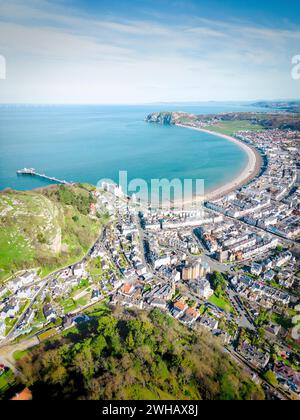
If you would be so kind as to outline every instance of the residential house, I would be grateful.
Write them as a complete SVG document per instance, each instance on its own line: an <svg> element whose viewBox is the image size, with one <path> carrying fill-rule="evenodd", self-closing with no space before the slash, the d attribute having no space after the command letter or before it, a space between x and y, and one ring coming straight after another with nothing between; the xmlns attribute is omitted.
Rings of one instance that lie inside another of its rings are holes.
<svg viewBox="0 0 300 420"><path fill-rule="evenodd" d="M188 308L180 319L180 321L190 326L195 322L197 321L200 316L200 313L194 309L190 308Z"/></svg>
<svg viewBox="0 0 300 420"><path fill-rule="evenodd" d="M199 297L204 299L207 300L212 296L214 292L211 288L209 281L206 279L205 278L195 281L189 283L189 287L196 293L200 296Z"/></svg>
<svg viewBox="0 0 300 420"><path fill-rule="evenodd" d="M4 319L9 318L11 318L15 316L19 311L20 310L20 306L19 301L15 299L11 299L5 306L0 314L0 319L6 320Z"/></svg>
<svg viewBox="0 0 300 420"><path fill-rule="evenodd" d="M78 278L81 278L86 275L85 268L84 264L78 264L73 267L73 275Z"/></svg>
<svg viewBox="0 0 300 420"><path fill-rule="evenodd" d="M251 267L251 274L252 274L258 277L262 273L263 267L261 264L257 263L254 262Z"/></svg>
<svg viewBox="0 0 300 420"><path fill-rule="evenodd" d="M52 304L46 304L45 306L44 304L43 311L44 315L47 320L47 321L51 322L55 321L57 317L55 309L50 305Z"/></svg>
<svg viewBox="0 0 300 420"><path fill-rule="evenodd" d="M245 341L244 341L241 346L240 350L244 357L257 368L264 369L268 364L270 360L270 354L267 352L257 348L253 346L249 343Z"/></svg>
<svg viewBox="0 0 300 420"><path fill-rule="evenodd" d="M27 272L18 277L21 279L23 285L28 285L34 282L36 275L36 273L34 272Z"/></svg>
<svg viewBox="0 0 300 420"><path fill-rule="evenodd" d="M265 272L263 276L264 280L270 282L275 278L276 274L273 270L267 270L269 271Z"/></svg>
<svg viewBox="0 0 300 420"><path fill-rule="evenodd" d="M274 368L274 372L276 375L279 381L283 383L286 387L291 389L292 391L297 393L300 394L300 372L296 372L292 367L288 366L287 366L282 362L276 364Z"/></svg>
<svg viewBox="0 0 300 420"><path fill-rule="evenodd" d="M171 310L171 314L177 319L181 317L187 308L188 308L186 304L180 301L176 301L178 302L175 302L172 309Z"/></svg>
<svg viewBox="0 0 300 420"><path fill-rule="evenodd" d="M122 287L120 288L120 292L121 294L126 296L130 296L134 293L135 287L135 285L131 283L124 283Z"/></svg>
<svg viewBox="0 0 300 420"><path fill-rule="evenodd" d="M154 264L155 269L158 269L162 267L163 266L169 266L171 263L171 257L166 255L157 259Z"/></svg>
<svg viewBox="0 0 300 420"><path fill-rule="evenodd" d="M101 296L101 292L97 289L95 289L92 291L91 300L91 301L95 302L95 301L99 300Z"/></svg>
<svg viewBox="0 0 300 420"><path fill-rule="evenodd" d="M281 326L271 323L264 329L267 331L267 332L273 335L278 336L278 335L281 330Z"/></svg>
<svg viewBox="0 0 300 420"><path fill-rule="evenodd" d="M204 316L199 319L199 321L200 325L205 328L211 331L217 330L218 328L219 322L213 318L208 316Z"/></svg>

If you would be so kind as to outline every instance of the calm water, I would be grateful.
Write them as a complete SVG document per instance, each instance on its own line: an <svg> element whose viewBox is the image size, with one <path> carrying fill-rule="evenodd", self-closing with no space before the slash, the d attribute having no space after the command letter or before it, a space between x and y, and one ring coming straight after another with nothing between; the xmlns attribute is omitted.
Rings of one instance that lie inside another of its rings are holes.
<svg viewBox="0 0 300 420"><path fill-rule="evenodd" d="M170 106L154 105L152 106L0 106L0 190L9 187L21 190L31 189L47 185L47 182L36 178L16 175L16 170L25 167L32 167L39 171L61 179L96 184L99 179L108 178L118 181L119 170L127 170L129 179L142 178L148 182L153 178L198 178L205 179L207 191L234 178L242 170L247 158L244 152L237 146L221 138L186 129L147 124L142 120L150 112L165 110L184 111L196 113L209 113L250 110L251 108L220 105L216 106Z"/></svg>

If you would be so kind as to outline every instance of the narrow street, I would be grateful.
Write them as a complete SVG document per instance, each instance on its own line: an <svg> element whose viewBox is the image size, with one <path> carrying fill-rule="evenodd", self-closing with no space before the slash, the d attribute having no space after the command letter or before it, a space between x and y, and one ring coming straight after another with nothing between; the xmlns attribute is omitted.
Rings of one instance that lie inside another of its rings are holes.
<svg viewBox="0 0 300 420"><path fill-rule="evenodd" d="M229 296L230 300L232 304L239 314L240 316L237 321L238 321L239 328L240 327L254 331L257 329L255 327L247 312L239 302L241 302L240 301L236 299L240 296L230 288L227 289L227 293Z"/></svg>

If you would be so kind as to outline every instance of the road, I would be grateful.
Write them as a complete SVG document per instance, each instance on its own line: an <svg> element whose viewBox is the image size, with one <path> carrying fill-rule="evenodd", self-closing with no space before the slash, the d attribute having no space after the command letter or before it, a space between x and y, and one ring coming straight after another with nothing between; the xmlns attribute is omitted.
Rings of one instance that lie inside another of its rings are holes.
<svg viewBox="0 0 300 420"><path fill-rule="evenodd" d="M13 355L17 351L24 351L29 349L39 344L39 341L36 336L32 338L23 340L23 341L12 345L8 345L0 349L0 363L1 363L13 371L14 374L21 379L21 380L26 381L26 379L22 373L17 369L16 370L15 363L16 363Z"/></svg>
<svg viewBox="0 0 300 420"><path fill-rule="evenodd" d="M205 254L201 255L201 260L208 263L211 269L211 272L215 272L215 271L227 274L230 273L232 274L232 266L221 263L216 260L211 258L207 253L203 253Z"/></svg>
<svg viewBox="0 0 300 420"><path fill-rule="evenodd" d="M16 338L15 334L14 334L17 328L18 328L25 318L28 312L32 307L34 304L37 298L47 286L51 279L50 277L48 280L42 282L40 283L44 283L36 294L32 299L29 305L26 309L21 315L16 323L9 333L6 338L1 344L1 345L6 342L8 342L13 339Z"/></svg>
<svg viewBox="0 0 300 420"><path fill-rule="evenodd" d="M144 245L145 235L145 233L143 229L142 228L140 220L138 215L135 215L134 218L134 223L136 224L138 231L139 245L141 253L143 265L146 266L148 266L147 262L146 262Z"/></svg>
<svg viewBox="0 0 300 420"><path fill-rule="evenodd" d="M251 317L243 306L239 298L239 295L234 291L230 288L227 288L227 293L229 297L232 304L240 316L237 322L240 327L248 329L249 329L255 332L256 328Z"/></svg>
<svg viewBox="0 0 300 420"><path fill-rule="evenodd" d="M212 272L217 271L223 273L232 273L232 265L227 265L218 261L217 260L210 257L210 253L208 251L203 245L201 241L195 233L193 231L193 236L194 238L200 246L202 250L203 254L201 255L201 259L209 264L210 267Z"/></svg>
<svg viewBox="0 0 300 420"><path fill-rule="evenodd" d="M0 349L0 357L1 357L14 366L15 360L13 356L14 352L19 351L24 351L35 346L40 343L37 337L32 337L23 340L18 343L13 344L9 344L1 348Z"/></svg>
<svg viewBox="0 0 300 420"><path fill-rule="evenodd" d="M2 364L7 368L9 369L14 373L15 377L19 377L22 381L26 381L26 379L24 375L18 370L17 370L13 364L12 364L7 360L1 356L0 357L0 364Z"/></svg>

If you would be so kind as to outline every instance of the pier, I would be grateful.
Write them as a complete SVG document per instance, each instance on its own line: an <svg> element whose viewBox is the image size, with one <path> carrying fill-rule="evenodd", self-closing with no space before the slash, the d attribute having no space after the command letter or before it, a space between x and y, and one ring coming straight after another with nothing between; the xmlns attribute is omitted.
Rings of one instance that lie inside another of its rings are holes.
<svg viewBox="0 0 300 420"><path fill-rule="evenodd" d="M57 178L38 173L34 168L23 168L25 169L18 170L17 173L19 175L26 175L38 177L55 183L67 185L72 185L72 182L69 182L65 180L61 180Z"/></svg>

